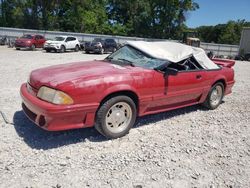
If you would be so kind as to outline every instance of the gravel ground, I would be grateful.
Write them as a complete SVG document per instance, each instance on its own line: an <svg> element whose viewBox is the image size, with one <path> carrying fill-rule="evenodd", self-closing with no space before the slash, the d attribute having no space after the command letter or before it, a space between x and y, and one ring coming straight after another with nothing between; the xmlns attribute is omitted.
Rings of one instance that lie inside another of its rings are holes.
<svg viewBox="0 0 250 188"><path fill-rule="evenodd" d="M94 128L60 132L47 132L37 127L27 119L21 109L21 100L19 94L19 86L27 80L30 71L40 67L62 63L93 59L102 59L106 55L88 55L81 52L69 52L64 54L46 53L39 51L18 51L4 47L0 47L0 85L1 89L0 102L0 109L13 124L6 124L0 115L0 187L16 187L41 188L53 187L57 188L80 187L134 187L138 188L143 187L202 187L206 188L225 187L250 187L250 72L250 62L237 62L235 66L236 78L236 84L233 89L233 94L225 97L222 105L214 111L207 111L199 106L195 106L150 116L138 119L136 125L127 136L114 140L107 140L98 133Z"/></svg>

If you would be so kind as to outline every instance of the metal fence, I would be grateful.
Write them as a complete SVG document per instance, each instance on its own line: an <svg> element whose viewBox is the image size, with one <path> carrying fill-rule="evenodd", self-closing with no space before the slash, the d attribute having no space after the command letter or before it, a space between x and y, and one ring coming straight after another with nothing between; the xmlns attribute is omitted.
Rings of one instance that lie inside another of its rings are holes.
<svg viewBox="0 0 250 188"><path fill-rule="evenodd" d="M112 35L91 34L81 33L66 32L54 31L38 30L24 29L12 28L0 27L0 36L7 36L13 38L19 37L23 35L24 34L40 34L44 36L45 38L50 39L54 38L55 36L62 35L69 35L77 37L80 41L90 41L94 39L95 38L113 38L119 43L125 43L126 41L133 40L154 41L170 41L168 40L160 39L144 38L132 37L128 37ZM220 44L208 43L203 43L202 41L201 46L206 52L213 51L214 55L221 56L234 56L238 54L239 50L239 46L235 45Z"/></svg>
<svg viewBox="0 0 250 188"><path fill-rule="evenodd" d="M231 57L238 55L239 50L239 46L235 45L220 44L208 43L201 43L201 48L202 48L207 52L213 51L214 55L221 56L233 56Z"/></svg>

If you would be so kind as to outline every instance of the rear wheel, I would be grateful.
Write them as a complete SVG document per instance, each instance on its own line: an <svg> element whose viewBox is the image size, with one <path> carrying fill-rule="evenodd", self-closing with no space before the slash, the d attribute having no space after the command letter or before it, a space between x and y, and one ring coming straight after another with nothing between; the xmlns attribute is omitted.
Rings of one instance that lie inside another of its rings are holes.
<svg viewBox="0 0 250 188"><path fill-rule="evenodd" d="M79 51L79 47L80 46L76 45L75 50L75 52L78 52Z"/></svg>
<svg viewBox="0 0 250 188"><path fill-rule="evenodd" d="M46 49L46 52L50 52L51 50L50 49Z"/></svg>
<svg viewBox="0 0 250 188"><path fill-rule="evenodd" d="M20 50L20 48L16 48L16 50Z"/></svg>
<svg viewBox="0 0 250 188"><path fill-rule="evenodd" d="M108 138L112 139L121 137L127 134L135 122L137 113L136 106L133 100L130 98L126 96L117 96L108 100L104 103L102 104L97 113L96 118L95 128L103 135Z"/></svg>
<svg viewBox="0 0 250 188"><path fill-rule="evenodd" d="M212 110L217 108L221 103L224 95L224 85L220 82L219 82L215 84L211 89L207 97L205 102L202 104L207 108Z"/></svg>

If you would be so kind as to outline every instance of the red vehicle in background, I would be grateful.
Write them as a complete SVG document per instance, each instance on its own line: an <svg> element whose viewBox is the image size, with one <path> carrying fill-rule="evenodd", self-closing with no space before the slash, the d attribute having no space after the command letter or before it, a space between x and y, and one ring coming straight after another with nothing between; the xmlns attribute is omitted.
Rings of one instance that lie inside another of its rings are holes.
<svg viewBox="0 0 250 188"><path fill-rule="evenodd" d="M34 35L26 34L21 37L17 39L16 38L15 45L16 50L20 50L22 48L28 49L35 50L35 48L43 48L44 44L46 40L42 35Z"/></svg>

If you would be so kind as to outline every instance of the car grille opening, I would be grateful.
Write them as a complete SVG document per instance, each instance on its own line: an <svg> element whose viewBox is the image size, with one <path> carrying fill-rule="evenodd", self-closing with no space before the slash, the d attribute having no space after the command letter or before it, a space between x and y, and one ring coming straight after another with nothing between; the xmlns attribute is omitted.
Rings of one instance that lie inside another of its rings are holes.
<svg viewBox="0 0 250 188"><path fill-rule="evenodd" d="M46 120L44 116L42 114L39 118L39 126L41 127L45 126L46 122Z"/></svg>
<svg viewBox="0 0 250 188"><path fill-rule="evenodd" d="M23 102L22 104L22 108L25 113L31 120L35 122L37 115L27 108L25 104Z"/></svg>

